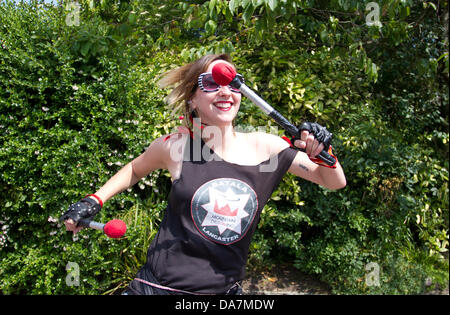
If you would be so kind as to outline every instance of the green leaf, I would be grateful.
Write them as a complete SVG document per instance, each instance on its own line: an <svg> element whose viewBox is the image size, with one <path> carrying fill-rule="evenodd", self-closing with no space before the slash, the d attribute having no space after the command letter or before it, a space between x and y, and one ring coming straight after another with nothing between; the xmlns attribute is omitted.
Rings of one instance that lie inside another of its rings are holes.
<svg viewBox="0 0 450 315"><path fill-rule="evenodd" d="M90 43L92 42L86 42L81 46L81 50L80 51L84 58L85 57L89 54L88 53L90 48L92 44Z"/></svg>
<svg viewBox="0 0 450 315"><path fill-rule="evenodd" d="M214 14L217 0L211 0L209 3L209 12L210 16L214 16L212 15Z"/></svg>
<svg viewBox="0 0 450 315"><path fill-rule="evenodd" d="M213 20L208 20L205 25L205 29L208 35L210 35L214 33L217 27L217 23Z"/></svg>
<svg viewBox="0 0 450 315"><path fill-rule="evenodd" d="M246 8L243 14L243 19L245 24L247 24L250 20L254 12L255 8L251 3L246 7Z"/></svg>
<svg viewBox="0 0 450 315"><path fill-rule="evenodd" d="M126 37L125 36L129 35L130 31L131 33L131 28L128 23L124 23L119 26L119 30L122 35L122 36Z"/></svg>
<svg viewBox="0 0 450 315"><path fill-rule="evenodd" d="M216 5L217 0L210 0L209 5L209 9L210 11L214 9Z"/></svg>
<svg viewBox="0 0 450 315"><path fill-rule="evenodd" d="M137 19L137 15L133 13L130 13L128 17L128 22L132 25L136 24Z"/></svg>
<svg viewBox="0 0 450 315"><path fill-rule="evenodd" d="M320 37L322 41L323 42L327 42L328 38L328 32L325 30L324 30L320 32Z"/></svg>
<svg viewBox="0 0 450 315"><path fill-rule="evenodd" d="M436 12L437 8L436 5L432 2L427 2L428 6L429 4Z"/></svg>
<svg viewBox="0 0 450 315"><path fill-rule="evenodd" d="M232 0L230 1L229 2L229 8L232 13L234 13L236 9L239 5L239 1L237 0Z"/></svg>
<svg viewBox="0 0 450 315"><path fill-rule="evenodd" d="M278 4L278 0L268 0L267 2L269 6L272 11L275 11L276 7L277 9Z"/></svg>

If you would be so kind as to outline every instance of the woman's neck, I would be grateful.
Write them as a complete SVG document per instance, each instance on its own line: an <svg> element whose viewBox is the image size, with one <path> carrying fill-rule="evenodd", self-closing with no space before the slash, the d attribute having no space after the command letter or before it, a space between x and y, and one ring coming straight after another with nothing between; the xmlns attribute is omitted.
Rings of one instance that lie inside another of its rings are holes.
<svg viewBox="0 0 450 315"><path fill-rule="evenodd" d="M205 126L202 130L202 138L208 146L214 150L218 154L225 158L227 151L233 150L236 146L237 136L233 126L230 123L229 125L219 126Z"/></svg>

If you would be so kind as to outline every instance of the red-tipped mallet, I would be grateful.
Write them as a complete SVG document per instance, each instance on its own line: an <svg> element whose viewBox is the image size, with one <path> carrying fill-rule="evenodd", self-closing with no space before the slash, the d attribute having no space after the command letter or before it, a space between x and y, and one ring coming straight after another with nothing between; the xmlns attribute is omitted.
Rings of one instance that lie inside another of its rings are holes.
<svg viewBox="0 0 450 315"><path fill-rule="evenodd" d="M236 76L236 72L232 66L222 62L215 65L212 70L212 75L215 82L221 86L225 86L229 85L239 90L265 113L272 118L293 137L299 137L299 129L290 122L282 115L242 82L238 76ZM336 164L337 160L324 149L317 157L329 165L332 166Z"/></svg>
<svg viewBox="0 0 450 315"><path fill-rule="evenodd" d="M103 231L108 237L113 238L119 238L123 236L126 232L127 228L125 223L124 222L124 221L118 219L114 219L109 221L105 224L93 221L91 221L87 219L82 219L78 222L78 226L87 227Z"/></svg>

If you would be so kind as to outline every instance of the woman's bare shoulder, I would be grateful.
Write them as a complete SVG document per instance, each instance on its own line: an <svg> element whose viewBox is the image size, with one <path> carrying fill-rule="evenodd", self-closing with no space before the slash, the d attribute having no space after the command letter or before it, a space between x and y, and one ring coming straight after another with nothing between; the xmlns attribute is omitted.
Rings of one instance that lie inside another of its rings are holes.
<svg viewBox="0 0 450 315"><path fill-rule="evenodd" d="M254 146L255 149L259 151L262 150L272 155L277 154L288 147L290 145L283 139L280 136L263 132L257 131L255 132L251 132L245 134L248 140L249 145Z"/></svg>

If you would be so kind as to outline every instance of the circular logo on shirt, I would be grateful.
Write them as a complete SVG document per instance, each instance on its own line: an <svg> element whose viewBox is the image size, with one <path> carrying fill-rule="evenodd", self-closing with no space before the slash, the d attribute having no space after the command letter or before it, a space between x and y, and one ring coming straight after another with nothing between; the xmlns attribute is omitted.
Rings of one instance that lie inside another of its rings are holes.
<svg viewBox="0 0 450 315"><path fill-rule="evenodd" d="M204 237L210 240L221 244L228 245L238 241L243 238L250 227L256 214L258 206L257 196L253 189L248 185L240 180L228 178L220 178L208 182L202 185L194 194L191 204L191 213L195 226Z"/></svg>

